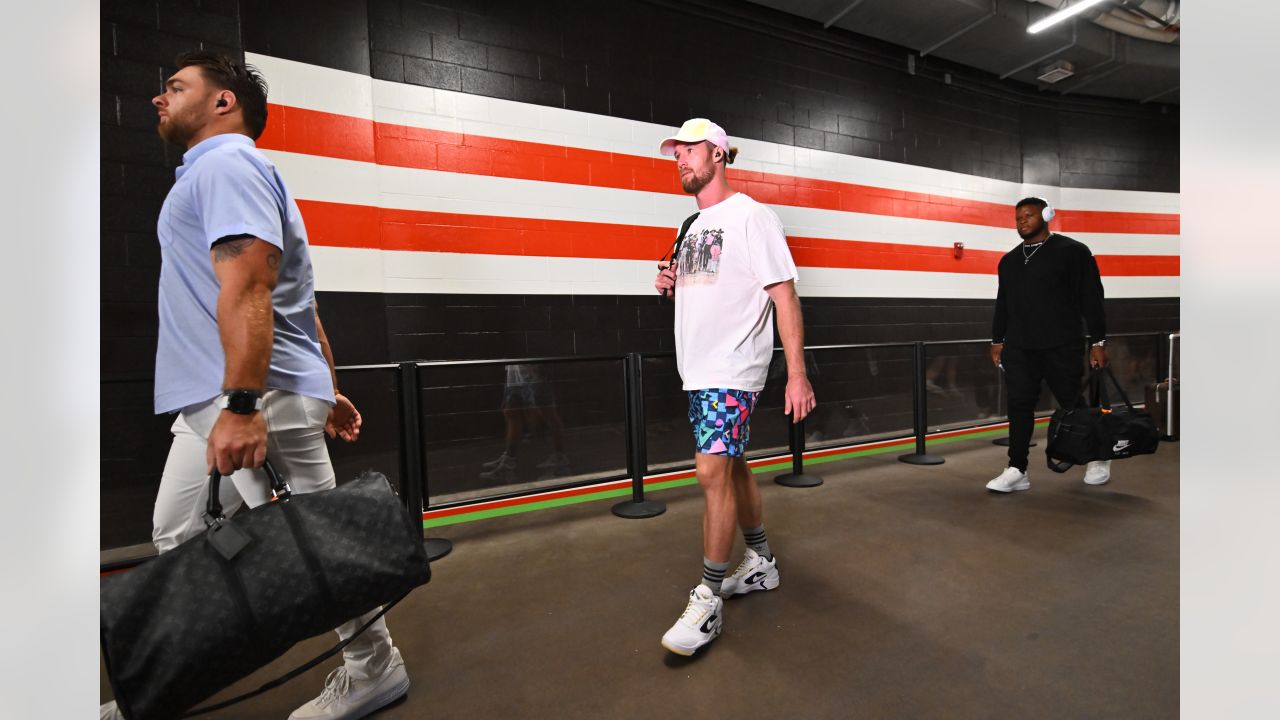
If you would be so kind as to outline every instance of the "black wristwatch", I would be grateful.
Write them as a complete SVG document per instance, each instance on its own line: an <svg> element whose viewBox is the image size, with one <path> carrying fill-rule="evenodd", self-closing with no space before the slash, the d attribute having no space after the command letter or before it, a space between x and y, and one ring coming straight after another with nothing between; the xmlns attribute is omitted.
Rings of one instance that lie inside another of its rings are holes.
<svg viewBox="0 0 1280 720"><path fill-rule="evenodd" d="M247 415L261 410L263 403L263 393L259 390L248 388L226 388L218 401L218 407L238 414Z"/></svg>

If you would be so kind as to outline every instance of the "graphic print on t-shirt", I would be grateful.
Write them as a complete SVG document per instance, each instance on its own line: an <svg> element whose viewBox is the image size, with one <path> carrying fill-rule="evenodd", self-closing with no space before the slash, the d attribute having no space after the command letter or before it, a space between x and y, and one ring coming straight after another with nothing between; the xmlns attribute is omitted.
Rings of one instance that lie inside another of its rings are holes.
<svg viewBox="0 0 1280 720"><path fill-rule="evenodd" d="M697 284L713 284L717 278L723 242L723 229L717 229L704 229L686 236L681 248L678 261L678 286L686 283Z"/></svg>

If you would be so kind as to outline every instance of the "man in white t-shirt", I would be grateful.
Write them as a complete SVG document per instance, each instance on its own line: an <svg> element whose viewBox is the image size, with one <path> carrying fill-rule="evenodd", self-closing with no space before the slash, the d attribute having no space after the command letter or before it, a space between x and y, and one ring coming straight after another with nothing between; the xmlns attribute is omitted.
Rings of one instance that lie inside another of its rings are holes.
<svg viewBox="0 0 1280 720"><path fill-rule="evenodd" d="M654 286L664 297L674 294L677 361L688 403L695 444L696 475L705 497L703 576L691 593L684 613L661 640L664 648L687 657L721 633L724 597L777 588L780 576L764 532L761 495L744 457L749 438L749 419L764 386L773 349L773 316L775 308L788 371L784 410L798 423L815 407L816 400L806 374L803 352L803 321L794 282L797 275L780 220L772 210L730 187L725 168L738 155L721 127L702 118L687 121L677 134L661 142L661 154L674 156L683 189L696 197L699 212L669 263L662 263ZM735 523L741 528L748 548L735 573L726 578Z"/></svg>

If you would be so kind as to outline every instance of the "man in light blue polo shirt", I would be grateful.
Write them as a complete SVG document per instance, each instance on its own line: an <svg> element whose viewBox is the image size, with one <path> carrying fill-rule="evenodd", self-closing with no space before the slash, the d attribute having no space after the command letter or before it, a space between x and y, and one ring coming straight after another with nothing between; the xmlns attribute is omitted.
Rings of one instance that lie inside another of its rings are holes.
<svg viewBox="0 0 1280 720"><path fill-rule="evenodd" d="M269 483L260 467L268 455L299 493L335 488L335 476L324 440L326 423L352 433L354 408L338 395L315 305L313 275L303 218L276 169L253 144L267 123L266 84L255 69L206 51L179 56L178 69L155 100L161 137L187 150L157 222L162 261L159 289L159 329L155 385L155 412L178 414L153 516L153 542L161 553L202 532L208 472L214 465L233 482L222 484L222 504L230 513L245 503L252 507L270 500ZM410 683L399 654L381 618L344 649L344 665L330 673L322 694L290 715L294 719L363 717L404 694ZM345 639L375 614L376 610L337 629ZM113 702L103 707L102 717L119 716ZM341 417L331 418L336 398Z"/></svg>

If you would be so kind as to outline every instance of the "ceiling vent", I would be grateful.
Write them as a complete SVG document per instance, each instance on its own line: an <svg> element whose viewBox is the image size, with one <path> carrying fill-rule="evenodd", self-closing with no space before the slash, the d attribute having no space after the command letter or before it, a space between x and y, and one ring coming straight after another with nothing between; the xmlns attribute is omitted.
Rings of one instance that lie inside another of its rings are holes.
<svg viewBox="0 0 1280 720"><path fill-rule="evenodd" d="M1065 60L1059 60L1042 67L1037 79L1046 83L1053 84L1072 76L1074 73L1074 68L1073 64Z"/></svg>

